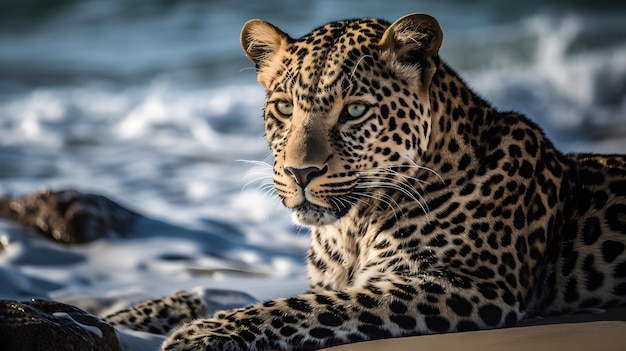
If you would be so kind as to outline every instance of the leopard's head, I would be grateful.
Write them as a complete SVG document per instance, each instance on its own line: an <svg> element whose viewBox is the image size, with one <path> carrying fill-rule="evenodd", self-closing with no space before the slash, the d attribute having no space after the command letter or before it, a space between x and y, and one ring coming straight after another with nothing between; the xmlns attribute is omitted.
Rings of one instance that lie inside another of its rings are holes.
<svg viewBox="0 0 626 351"><path fill-rule="evenodd" d="M306 225L323 225L333 223L359 204L365 205L379 190L389 186L389 180L408 168L416 166L427 147L431 128L429 88L435 72L443 34L436 20L425 14L413 14L402 17L392 24L378 19L347 20L329 23L298 39L293 39L275 26L258 19L248 21L241 31L241 43L246 54L255 64L258 80L266 90L264 113L266 137L274 156L273 177L275 187L285 206L293 210L296 222Z"/></svg>

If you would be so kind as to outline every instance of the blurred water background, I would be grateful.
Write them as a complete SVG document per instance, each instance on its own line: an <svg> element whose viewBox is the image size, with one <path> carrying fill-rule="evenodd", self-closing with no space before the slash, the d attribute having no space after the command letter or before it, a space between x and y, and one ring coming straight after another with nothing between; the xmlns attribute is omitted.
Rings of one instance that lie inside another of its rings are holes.
<svg viewBox="0 0 626 351"><path fill-rule="evenodd" d="M139 228L133 235L70 247L44 240L8 221L0 219L0 298L23 299L39 297L68 301L96 312L182 289L197 287L243 291L259 299L295 294L306 289L305 256L308 240L306 229L292 226L289 215L267 191L268 169L243 160L270 160L263 136L261 111L264 93L256 82L253 68L239 47L239 31L245 21L254 17L268 20L296 38L330 20L367 16L393 20L411 12L426 12L438 18L445 33L441 57L458 70L470 85L501 109L522 111L542 126L562 151L626 153L626 3L612 0L531 0L519 2L489 0L391 1L358 0L318 1L273 0L269 1L229 0L200 1L132 0L23 0L0 2L0 196L28 194L43 186L55 189L71 188L105 195L157 221Z"/></svg>

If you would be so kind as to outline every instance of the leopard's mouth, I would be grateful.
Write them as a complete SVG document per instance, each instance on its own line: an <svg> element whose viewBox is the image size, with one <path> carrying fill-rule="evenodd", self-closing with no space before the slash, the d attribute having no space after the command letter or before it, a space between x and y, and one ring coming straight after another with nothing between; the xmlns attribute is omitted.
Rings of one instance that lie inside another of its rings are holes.
<svg viewBox="0 0 626 351"><path fill-rule="evenodd" d="M292 216L295 222L299 224L311 226L317 226L331 224L335 222L342 217L347 214L351 207L348 202L336 201L337 206L332 208L317 205L305 199L302 203L292 208L293 213Z"/></svg>

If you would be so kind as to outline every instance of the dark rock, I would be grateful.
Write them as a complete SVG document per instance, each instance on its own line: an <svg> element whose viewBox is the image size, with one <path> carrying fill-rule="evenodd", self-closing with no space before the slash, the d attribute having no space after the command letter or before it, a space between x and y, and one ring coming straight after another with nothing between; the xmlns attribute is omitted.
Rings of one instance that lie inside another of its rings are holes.
<svg viewBox="0 0 626 351"><path fill-rule="evenodd" d="M112 326L101 319L75 307L61 303L41 300L34 300L30 302L21 302L6 300L0 300L0 349L9 351L16 350L28 351L33 350L102 351L118 351L120 347L116 331Z"/></svg>
<svg viewBox="0 0 626 351"><path fill-rule="evenodd" d="M122 234L130 228L138 215L103 196L99 195L81 193L73 190L53 191L46 189L27 196L0 200L0 215L13 219L26 226L33 227L54 240L68 244L86 243L102 237L108 236L113 233Z"/></svg>

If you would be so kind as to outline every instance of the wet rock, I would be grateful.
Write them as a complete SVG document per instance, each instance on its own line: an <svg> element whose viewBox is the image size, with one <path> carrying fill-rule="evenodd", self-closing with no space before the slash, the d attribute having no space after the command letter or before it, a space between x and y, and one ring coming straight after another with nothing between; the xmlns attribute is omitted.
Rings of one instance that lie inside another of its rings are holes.
<svg viewBox="0 0 626 351"><path fill-rule="evenodd" d="M0 331L1 349L9 351L16 350L30 351L28 350L108 351L121 350L116 331L112 326L101 319L75 307L61 303L41 300L35 300L28 302L20 302L8 300L0 300Z"/></svg>
<svg viewBox="0 0 626 351"><path fill-rule="evenodd" d="M67 244L86 243L102 237L108 236L113 233L122 234L130 228L138 215L101 195L87 194L72 190L54 191L45 189L30 195L6 199L0 199L0 215L13 219L26 226L35 228L40 232L54 240Z"/></svg>

